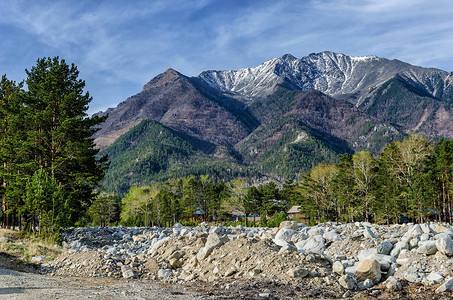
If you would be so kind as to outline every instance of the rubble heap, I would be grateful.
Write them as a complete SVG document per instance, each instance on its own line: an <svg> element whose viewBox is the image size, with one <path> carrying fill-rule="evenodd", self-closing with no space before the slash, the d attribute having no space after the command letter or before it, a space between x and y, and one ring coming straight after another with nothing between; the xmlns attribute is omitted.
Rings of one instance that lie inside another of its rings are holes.
<svg viewBox="0 0 453 300"><path fill-rule="evenodd" d="M330 222L311 227L291 221L285 221L277 228L257 228L210 226L204 223L195 228L187 227L177 224L171 228L122 228L75 228L67 230L63 235L64 245L67 250L54 260L42 265L49 273L60 275L97 277L102 276L132 279L149 279L177 283L200 281L212 283L223 280L248 279L272 279L284 283L304 284L308 283L344 291L366 290L379 285L391 290L401 290L401 282L417 283L434 288L438 292L449 292L453 290L453 227L445 224L408 224L388 226L379 226L364 222L345 224Z"/></svg>

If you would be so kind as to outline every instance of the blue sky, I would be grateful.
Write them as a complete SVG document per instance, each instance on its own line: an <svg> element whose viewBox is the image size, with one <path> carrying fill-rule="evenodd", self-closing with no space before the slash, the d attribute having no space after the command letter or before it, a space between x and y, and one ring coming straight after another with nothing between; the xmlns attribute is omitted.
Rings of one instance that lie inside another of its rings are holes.
<svg viewBox="0 0 453 300"><path fill-rule="evenodd" d="M139 92L144 84L155 76L171 67L188 76L197 76L202 70L219 69L235 69L255 66L267 60L288 53L300 58L309 54L328 50L354 56L375 55L391 59L395 58L413 64L453 71L453 0L308 0L304 1L230 0L210 0L101 1L57 1L3 1L0 13L0 74L6 74L9 79L19 81L26 78L25 69L30 69L39 57L52 57L57 55L78 66L80 77L86 81L86 89L93 97L89 113L116 106L120 102Z"/></svg>

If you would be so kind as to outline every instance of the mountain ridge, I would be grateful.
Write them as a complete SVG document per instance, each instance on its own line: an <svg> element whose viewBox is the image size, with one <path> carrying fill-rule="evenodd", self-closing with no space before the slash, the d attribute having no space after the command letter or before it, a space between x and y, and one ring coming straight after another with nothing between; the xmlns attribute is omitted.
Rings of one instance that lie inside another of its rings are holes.
<svg viewBox="0 0 453 300"><path fill-rule="evenodd" d="M115 153L113 166L109 172L122 175L108 176L109 184L113 186L114 178L127 177L127 173L121 165L137 168L135 160L148 151L166 151L151 145L150 141L167 144L170 149L178 149L174 143L189 143L190 151L183 152L173 151L180 156L165 155L155 156L152 160L162 160L153 174L141 172L128 183L138 182L145 184L177 174L187 174L181 168L181 164L198 174L205 168L207 173L228 178L234 174L247 174L264 178L271 177L275 179L293 178L299 173L322 161L337 161L342 153L363 150L369 150L376 154L389 142L401 139L408 134L417 133L436 139L442 137L453 138L453 74L438 69L413 66L404 62L371 56L353 57L328 51L320 53L313 53L300 59L288 54L269 60L254 68L220 71L205 71L194 77L188 77L170 68L147 82L139 93L130 97L115 107L97 115L110 115L93 138L104 154L113 153L111 149L118 146L120 136L128 136L132 143L131 133L144 127L154 130L154 136L138 135L136 143L143 143L139 151L120 146L125 153ZM158 126L164 126L168 141L164 142L156 134ZM150 121L155 122L146 127Z"/></svg>

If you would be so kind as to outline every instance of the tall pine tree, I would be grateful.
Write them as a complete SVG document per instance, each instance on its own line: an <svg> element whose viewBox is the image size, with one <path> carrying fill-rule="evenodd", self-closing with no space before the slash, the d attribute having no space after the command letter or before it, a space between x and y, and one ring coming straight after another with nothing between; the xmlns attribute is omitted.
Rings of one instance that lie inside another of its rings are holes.
<svg viewBox="0 0 453 300"><path fill-rule="evenodd" d="M26 82L28 89L25 95L26 122L28 126L27 139L30 154L35 170L42 167L64 190L72 221L76 221L89 206L94 196L93 191L103 177L106 166L106 158L96 158L98 151L94 146L94 141L92 137L96 130L95 126L101 123L104 119L97 117L88 117L86 113L89 103L92 99L88 92L84 92L85 82L78 78L79 72L74 64L68 65L65 61L57 57L38 59L36 66L26 71L28 76Z"/></svg>

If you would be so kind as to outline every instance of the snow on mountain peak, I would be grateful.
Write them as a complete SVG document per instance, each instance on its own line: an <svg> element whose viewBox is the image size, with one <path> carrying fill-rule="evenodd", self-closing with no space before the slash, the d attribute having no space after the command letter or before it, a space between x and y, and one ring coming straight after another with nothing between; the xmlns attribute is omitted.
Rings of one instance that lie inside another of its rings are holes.
<svg viewBox="0 0 453 300"><path fill-rule="evenodd" d="M426 83L427 79L415 71L415 67L408 64L375 56L361 56L353 57L343 54L327 51L319 53L313 53L299 59L290 54L286 54L278 58L271 59L255 67L236 70L218 71L208 71L201 73L199 77L213 87L224 92L232 93L251 98L256 97L264 97L274 92L277 85L284 83L305 91L315 89L334 97L349 97L353 94L358 104L362 101L363 91L368 90L380 82L383 82L398 74L408 77L424 86L431 92L435 93L430 85ZM443 77L448 76L446 72L440 71Z"/></svg>

